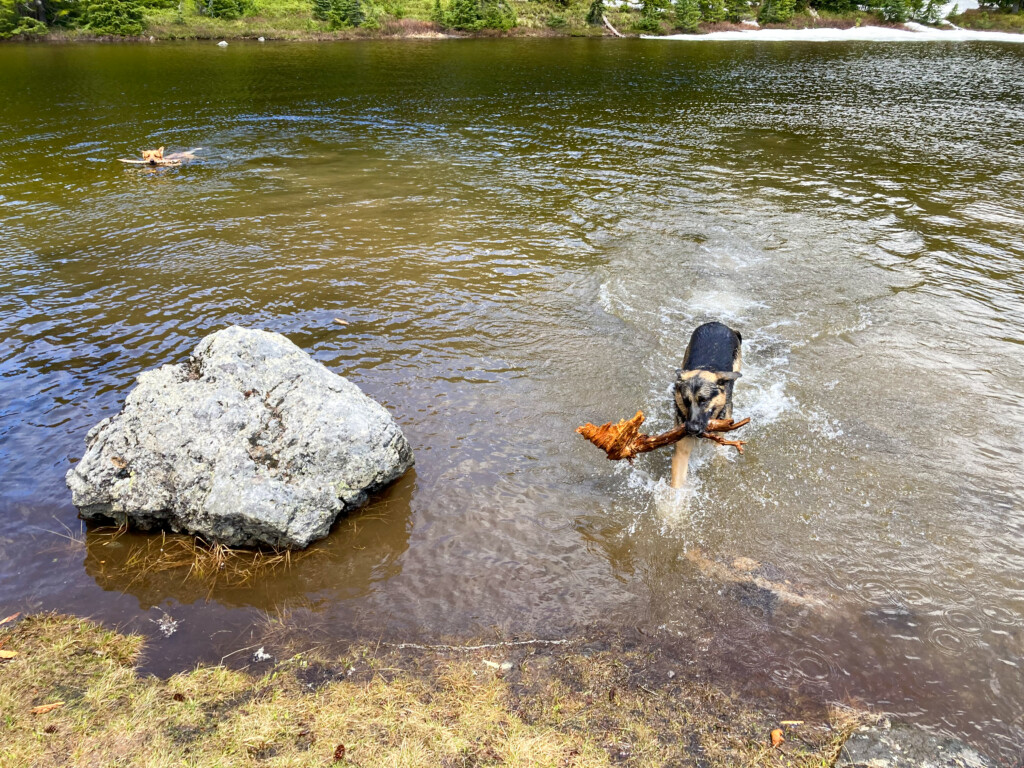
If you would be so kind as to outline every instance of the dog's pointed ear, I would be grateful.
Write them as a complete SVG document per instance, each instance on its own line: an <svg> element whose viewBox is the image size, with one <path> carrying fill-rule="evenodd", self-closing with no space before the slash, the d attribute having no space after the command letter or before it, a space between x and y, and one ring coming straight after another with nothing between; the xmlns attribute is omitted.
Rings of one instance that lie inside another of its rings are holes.
<svg viewBox="0 0 1024 768"><path fill-rule="evenodd" d="M729 371L727 372L717 372L716 374L719 385L729 382L733 382L743 375L737 371Z"/></svg>
<svg viewBox="0 0 1024 768"><path fill-rule="evenodd" d="M157 151L158 152L162 153L163 152L165 148L164 146L160 146Z"/></svg>

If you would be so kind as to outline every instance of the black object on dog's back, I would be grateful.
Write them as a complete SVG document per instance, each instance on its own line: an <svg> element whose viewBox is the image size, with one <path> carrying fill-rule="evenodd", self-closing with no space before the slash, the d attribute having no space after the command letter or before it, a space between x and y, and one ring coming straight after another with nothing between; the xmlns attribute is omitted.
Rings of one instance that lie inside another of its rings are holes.
<svg viewBox="0 0 1024 768"><path fill-rule="evenodd" d="M742 338L740 334L719 322L709 322L695 329L688 344L682 365L682 370L734 371L734 362L738 357Z"/></svg>

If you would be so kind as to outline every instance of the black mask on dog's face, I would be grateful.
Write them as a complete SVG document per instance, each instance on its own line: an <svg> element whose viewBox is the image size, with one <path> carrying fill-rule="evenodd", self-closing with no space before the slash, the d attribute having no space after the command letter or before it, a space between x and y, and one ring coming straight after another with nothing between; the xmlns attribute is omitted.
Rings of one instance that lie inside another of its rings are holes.
<svg viewBox="0 0 1024 768"><path fill-rule="evenodd" d="M741 375L737 372L719 372L698 370L680 373L675 385L674 397L676 405L678 423L685 424L686 435L697 436L706 431L710 419L723 418L726 412L731 385Z"/></svg>

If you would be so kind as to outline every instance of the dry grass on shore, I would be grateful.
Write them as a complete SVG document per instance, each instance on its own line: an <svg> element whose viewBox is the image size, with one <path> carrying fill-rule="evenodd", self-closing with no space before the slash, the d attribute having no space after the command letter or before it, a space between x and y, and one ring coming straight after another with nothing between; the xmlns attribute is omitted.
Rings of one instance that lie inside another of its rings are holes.
<svg viewBox="0 0 1024 768"><path fill-rule="evenodd" d="M357 647L338 658L291 657L259 677L221 667L204 667L163 680L138 676L132 664L144 650L142 637L111 632L87 620L44 614L0 627L2 650L16 654L0 666L0 766L189 766L446 766L660 766L664 765L747 766L830 766L860 717L837 713L831 724L808 722L791 731L782 747L772 748L768 739L779 715L756 710L706 685L674 679L659 686L637 673L648 662L639 652L615 648L591 653L576 645L539 646L502 668L503 648L459 649ZM32 709L61 702L59 706L35 715Z"/></svg>

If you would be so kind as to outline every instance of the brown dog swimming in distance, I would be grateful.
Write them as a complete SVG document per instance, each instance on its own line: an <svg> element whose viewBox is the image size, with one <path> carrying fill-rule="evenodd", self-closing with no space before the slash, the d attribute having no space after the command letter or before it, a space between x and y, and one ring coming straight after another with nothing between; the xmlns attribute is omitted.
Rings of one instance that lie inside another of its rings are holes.
<svg viewBox="0 0 1024 768"><path fill-rule="evenodd" d="M151 165L157 165L182 163L182 161L195 159L195 153L202 148L196 148L192 150L177 152L165 155L165 147L162 146L154 150L142 150L143 163Z"/></svg>
<svg viewBox="0 0 1024 768"><path fill-rule="evenodd" d="M695 329L687 346L681 368L677 370L677 377L673 387L676 425L685 425L688 436L676 443L672 461L671 484L673 488L682 488L687 476L690 456L699 436L706 431L710 419L732 419L733 385L740 375L742 334L718 322L709 322Z"/></svg>

